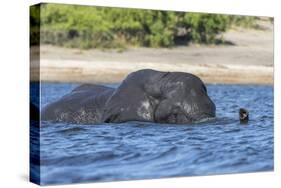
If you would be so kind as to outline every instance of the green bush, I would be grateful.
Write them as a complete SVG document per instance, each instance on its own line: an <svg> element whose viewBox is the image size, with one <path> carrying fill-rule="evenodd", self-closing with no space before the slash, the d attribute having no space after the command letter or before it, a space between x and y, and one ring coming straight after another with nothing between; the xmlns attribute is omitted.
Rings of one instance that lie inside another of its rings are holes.
<svg viewBox="0 0 281 188"><path fill-rule="evenodd" d="M240 26L240 27L249 28L256 28L257 26L255 21L259 18L252 16L231 16L229 21L231 25Z"/></svg>
<svg viewBox="0 0 281 188"><path fill-rule="evenodd" d="M40 41L40 6L36 5L37 6L31 6L30 9L30 45L39 45Z"/></svg>
<svg viewBox="0 0 281 188"><path fill-rule="evenodd" d="M190 42L207 43L205 44L214 43L218 34L227 30L231 24L240 23L247 17L239 17L214 14L189 13L169 11L146 10L134 9L111 8L86 6L51 4L43 4L41 7L40 15L41 34L40 39L41 43L57 45L69 47L88 48L121 48L129 46L164 47L170 47L180 43L186 45ZM38 16L31 10L31 22L38 22ZM253 22L252 17L248 23ZM31 27L31 34L34 30Z"/></svg>

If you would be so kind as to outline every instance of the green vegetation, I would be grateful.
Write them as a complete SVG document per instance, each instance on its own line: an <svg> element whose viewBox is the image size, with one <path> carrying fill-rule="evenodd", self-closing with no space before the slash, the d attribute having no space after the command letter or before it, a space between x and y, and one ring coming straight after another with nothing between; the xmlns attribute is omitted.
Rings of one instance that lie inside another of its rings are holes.
<svg viewBox="0 0 281 188"><path fill-rule="evenodd" d="M142 10L138 9L107 8L103 7L80 6L53 4L42 4L40 13L41 20L37 13L32 13L36 11L31 8L31 37L35 35L38 30L32 26L40 21L41 27L40 43L87 49L88 48L123 48L129 46L164 47L171 47L179 44L186 45L190 42L203 43L209 44L215 43L220 33L224 32L233 24L244 26L249 26L254 24L255 18L253 17L231 16L215 14L189 13L169 11Z"/></svg>
<svg viewBox="0 0 281 188"><path fill-rule="evenodd" d="M256 21L258 18L259 17L249 16L231 16L230 19L230 25L238 26L246 28L255 28L257 27L256 22Z"/></svg>

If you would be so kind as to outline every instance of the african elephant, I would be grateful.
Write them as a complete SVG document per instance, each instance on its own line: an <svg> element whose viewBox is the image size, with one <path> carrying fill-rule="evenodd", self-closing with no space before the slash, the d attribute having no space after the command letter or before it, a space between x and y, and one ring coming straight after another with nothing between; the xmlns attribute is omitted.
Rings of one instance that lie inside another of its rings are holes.
<svg viewBox="0 0 281 188"><path fill-rule="evenodd" d="M181 72L162 72L148 69L144 69L129 74L116 89L104 86L87 84L77 87L70 93L64 96L56 102L49 104L42 110L41 114L42 120L50 120L60 122L67 122L81 124L114 123L118 123L130 121L141 121L161 123L184 124L188 124L216 117L216 109L215 105L209 97L205 86L201 79L192 74Z"/></svg>

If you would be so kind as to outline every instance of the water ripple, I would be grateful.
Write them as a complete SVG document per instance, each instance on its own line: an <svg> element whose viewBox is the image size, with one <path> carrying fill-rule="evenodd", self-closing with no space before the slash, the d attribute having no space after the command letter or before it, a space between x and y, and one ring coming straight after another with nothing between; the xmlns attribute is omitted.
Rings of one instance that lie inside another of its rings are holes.
<svg viewBox="0 0 281 188"><path fill-rule="evenodd" d="M51 122L42 122L40 130L40 147L33 148L34 153L31 157L32 164L31 169L34 177L38 177L38 165L41 164L41 178L42 184L74 183L82 182L139 179L181 176L263 171L273 170L273 88L269 86L209 85L207 90L217 106L217 119L208 123L199 123L194 125L180 126L167 124L163 125L144 122L130 122L119 124L81 125L63 124L55 124ZM43 106L68 92L76 85L70 84L50 84L43 84L42 91L42 101ZM248 125L240 125L238 118L238 110L241 106L248 109L250 113L250 120ZM31 131L31 142L36 143L39 129L35 127ZM40 148L40 162L37 155ZM238 95L240 100L237 100Z"/></svg>

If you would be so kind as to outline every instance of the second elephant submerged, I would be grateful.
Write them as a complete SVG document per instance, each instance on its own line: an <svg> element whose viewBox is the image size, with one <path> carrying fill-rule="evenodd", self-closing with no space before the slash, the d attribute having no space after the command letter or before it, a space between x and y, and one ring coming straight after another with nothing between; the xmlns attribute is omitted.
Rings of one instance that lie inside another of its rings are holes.
<svg viewBox="0 0 281 188"><path fill-rule="evenodd" d="M49 120L57 122L63 122L81 124L116 123L131 121L141 121L161 123L186 124L207 120L216 116L216 109L215 105L208 95L207 90L203 82L196 76L188 73L178 72L163 72L147 69L134 72L128 75L124 81L116 89L104 86L91 84L86 84L79 86L57 101L49 104L41 111L41 120Z"/></svg>

